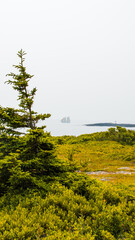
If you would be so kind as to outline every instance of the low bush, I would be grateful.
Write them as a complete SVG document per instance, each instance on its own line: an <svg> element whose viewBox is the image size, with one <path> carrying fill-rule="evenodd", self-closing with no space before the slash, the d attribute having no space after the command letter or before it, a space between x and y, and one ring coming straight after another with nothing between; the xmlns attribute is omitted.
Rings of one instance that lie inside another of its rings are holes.
<svg viewBox="0 0 135 240"><path fill-rule="evenodd" d="M16 199L12 196L10 200L11 204L10 208L4 207L3 208L0 213L0 239L6 240L17 239L65 239L91 239L95 240L114 239L134 239L135 233L135 203L132 201L127 201L127 194L123 192L123 189L118 189L115 187L110 187L95 180L91 180L84 176L76 176L76 180L70 185L70 189L62 185L58 182L56 182L51 186L49 191L45 197L43 197L37 193L25 196L18 196L18 204L16 195ZM13 207L13 202L17 205Z"/></svg>

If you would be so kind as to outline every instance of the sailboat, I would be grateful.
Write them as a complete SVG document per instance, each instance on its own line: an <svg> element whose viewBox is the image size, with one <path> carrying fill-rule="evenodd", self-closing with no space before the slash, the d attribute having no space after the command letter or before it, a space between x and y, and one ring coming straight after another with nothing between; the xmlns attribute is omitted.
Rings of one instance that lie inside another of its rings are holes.
<svg viewBox="0 0 135 240"><path fill-rule="evenodd" d="M70 123L71 121L70 122L70 117L64 117L61 119L61 123Z"/></svg>

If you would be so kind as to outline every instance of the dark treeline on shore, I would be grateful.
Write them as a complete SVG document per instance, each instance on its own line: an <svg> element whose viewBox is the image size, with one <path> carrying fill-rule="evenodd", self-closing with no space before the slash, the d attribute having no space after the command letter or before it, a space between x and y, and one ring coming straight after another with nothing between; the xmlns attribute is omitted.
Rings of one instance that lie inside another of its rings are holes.
<svg viewBox="0 0 135 240"><path fill-rule="evenodd" d="M125 127L135 127L135 124L123 123L95 123L93 124L85 124L85 126L98 126L111 127L118 127L116 126Z"/></svg>

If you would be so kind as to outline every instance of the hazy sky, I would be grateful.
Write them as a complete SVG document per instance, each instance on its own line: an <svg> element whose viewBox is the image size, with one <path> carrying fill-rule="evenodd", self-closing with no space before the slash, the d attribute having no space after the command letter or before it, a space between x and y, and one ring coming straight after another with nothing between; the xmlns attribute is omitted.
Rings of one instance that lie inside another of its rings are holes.
<svg viewBox="0 0 135 240"><path fill-rule="evenodd" d="M16 54L21 48L27 52L25 64L28 73L35 75L30 86L36 86L38 90L35 100L35 109L42 113L51 113L53 118L61 119L64 116L70 116L72 120L78 119L89 122L97 121L128 122L135 123L135 0L11 0L1 1L0 10L0 61L1 65L0 76L0 105L16 107L17 105L15 91L8 85L4 84L6 74L14 70L12 65L17 64L19 59Z"/></svg>

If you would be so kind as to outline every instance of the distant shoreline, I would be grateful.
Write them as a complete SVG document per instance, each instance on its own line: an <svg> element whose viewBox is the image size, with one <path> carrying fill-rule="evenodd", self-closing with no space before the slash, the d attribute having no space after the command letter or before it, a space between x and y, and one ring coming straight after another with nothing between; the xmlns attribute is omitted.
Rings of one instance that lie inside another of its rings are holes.
<svg viewBox="0 0 135 240"><path fill-rule="evenodd" d="M135 127L135 124L130 124L126 123L128 124L124 123L126 124L122 123L96 123L92 124L85 124L85 126L98 126L103 127L101 126L106 127L118 127L116 126L125 127Z"/></svg>

